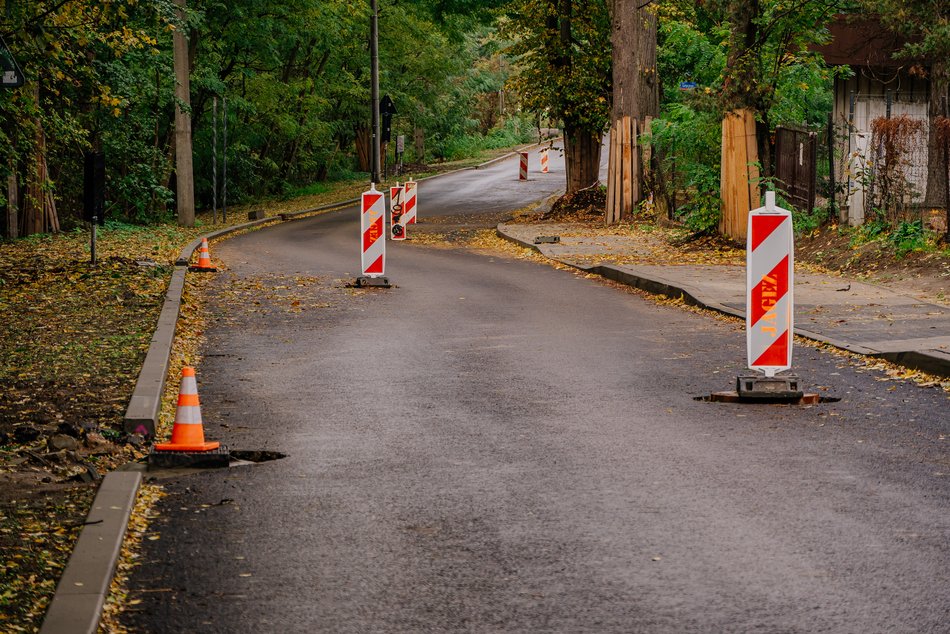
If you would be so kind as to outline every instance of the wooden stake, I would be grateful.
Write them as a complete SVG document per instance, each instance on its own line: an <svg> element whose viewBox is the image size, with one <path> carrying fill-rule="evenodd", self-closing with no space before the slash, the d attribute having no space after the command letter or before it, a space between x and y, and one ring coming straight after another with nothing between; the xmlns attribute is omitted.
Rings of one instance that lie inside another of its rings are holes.
<svg viewBox="0 0 950 634"><path fill-rule="evenodd" d="M616 162L614 150L617 136L615 124L611 126L609 135L608 156L607 189L607 198L605 212L605 224L609 225L616 222L614 215L614 206L616 195L616 191L614 181L614 173L616 169Z"/></svg>

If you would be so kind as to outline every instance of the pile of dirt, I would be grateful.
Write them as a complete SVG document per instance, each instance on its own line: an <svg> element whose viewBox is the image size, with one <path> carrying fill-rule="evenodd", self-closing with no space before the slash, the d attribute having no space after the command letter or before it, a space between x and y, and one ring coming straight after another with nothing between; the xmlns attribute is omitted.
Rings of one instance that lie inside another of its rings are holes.
<svg viewBox="0 0 950 634"><path fill-rule="evenodd" d="M606 205L606 189L601 186L595 186L564 195L553 204L550 210L540 216L540 221L561 222L584 222L602 219Z"/></svg>
<svg viewBox="0 0 950 634"><path fill-rule="evenodd" d="M855 278L889 287L932 302L950 305L950 258L945 250L913 251L898 257L892 244L883 239L857 244L851 232L830 225L796 240L796 258L798 262L811 264Z"/></svg>

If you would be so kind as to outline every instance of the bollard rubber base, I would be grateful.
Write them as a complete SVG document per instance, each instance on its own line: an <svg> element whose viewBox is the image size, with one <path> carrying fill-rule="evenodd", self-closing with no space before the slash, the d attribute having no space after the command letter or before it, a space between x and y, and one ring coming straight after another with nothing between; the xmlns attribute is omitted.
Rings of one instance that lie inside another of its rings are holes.
<svg viewBox="0 0 950 634"><path fill-rule="evenodd" d="M379 277L359 276L355 282L355 287L360 288L391 288L392 286L388 277Z"/></svg>
<svg viewBox="0 0 950 634"><path fill-rule="evenodd" d="M799 379L797 375L790 374L768 377L757 374L746 374L737 376L736 385L736 391L739 397L745 400L767 399L773 401L777 399L786 399L791 402L802 398L803 392L799 386Z"/></svg>
<svg viewBox="0 0 950 634"><path fill-rule="evenodd" d="M218 269L215 267L201 267L194 265L188 267L189 272L218 272Z"/></svg>
<svg viewBox="0 0 950 634"><path fill-rule="evenodd" d="M228 468L230 460L230 452L226 446L222 445L215 450L199 452L187 451L157 451L153 447L149 454L148 461L148 470L157 469L190 468Z"/></svg>

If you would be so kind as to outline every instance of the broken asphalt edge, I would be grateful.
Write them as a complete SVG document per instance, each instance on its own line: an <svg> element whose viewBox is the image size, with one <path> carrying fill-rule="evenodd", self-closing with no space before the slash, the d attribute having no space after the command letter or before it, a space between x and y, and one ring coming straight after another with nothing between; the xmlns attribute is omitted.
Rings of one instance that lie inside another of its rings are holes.
<svg viewBox="0 0 950 634"><path fill-rule="evenodd" d="M533 250L550 259L583 271L654 294L682 300L689 305L712 310L741 319L745 319L745 312L722 304L703 295L702 290L684 283L671 281L658 276L648 276L632 273L610 265L582 266L554 256L543 247L520 239L505 231L505 224L501 223L495 228L498 236L525 248ZM937 350L919 350L895 352L882 352L796 327L793 332L798 336L856 354L885 360L912 369L943 377L950 377L950 355Z"/></svg>
<svg viewBox="0 0 950 634"><path fill-rule="evenodd" d="M115 471L105 476L44 618L40 634L75 634L83 632L96 632L135 501L142 479L141 472ZM342 209L359 202L359 197L238 224L200 236L187 244L179 254L166 291L163 306L123 421L127 433L145 432L152 438L157 426L161 405L189 262L203 239L220 238L248 229L279 224L312 214L319 215ZM418 183L466 171L475 170L515 155L511 153L484 163L420 178Z"/></svg>

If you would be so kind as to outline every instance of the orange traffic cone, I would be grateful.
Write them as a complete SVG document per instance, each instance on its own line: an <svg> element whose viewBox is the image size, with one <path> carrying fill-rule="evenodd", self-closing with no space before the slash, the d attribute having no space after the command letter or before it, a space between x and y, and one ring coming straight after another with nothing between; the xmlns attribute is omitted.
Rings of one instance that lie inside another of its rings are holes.
<svg viewBox="0 0 950 634"><path fill-rule="evenodd" d="M156 444L153 449L160 451L208 451L216 449L220 446L220 442L205 442L195 375L195 369L191 367L183 367L175 420L170 443Z"/></svg>
<svg viewBox="0 0 950 634"><path fill-rule="evenodd" d="M217 268L213 266L211 262L207 238L203 238L199 250L199 258L197 264L189 267L189 270L201 272L216 272Z"/></svg>

